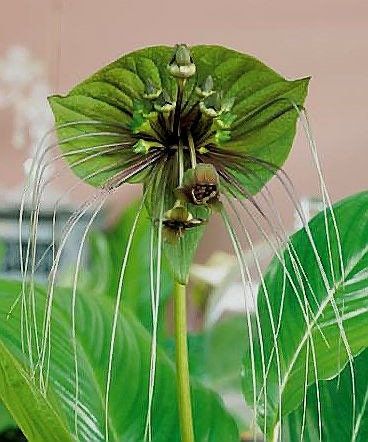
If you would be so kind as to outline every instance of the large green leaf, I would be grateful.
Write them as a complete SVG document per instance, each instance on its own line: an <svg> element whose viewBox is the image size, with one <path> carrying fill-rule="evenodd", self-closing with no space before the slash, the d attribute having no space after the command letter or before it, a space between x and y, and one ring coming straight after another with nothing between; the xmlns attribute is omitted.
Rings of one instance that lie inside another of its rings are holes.
<svg viewBox="0 0 368 442"><path fill-rule="evenodd" d="M94 186L101 186L110 178L127 167L133 161L138 162L133 147L140 135L132 132L137 104L145 103L144 93L148 80L158 89L164 89L175 101L177 92L177 84L168 71L167 66L172 56L172 48L167 46L157 46L142 49L125 55L97 72L75 87L65 96L56 95L49 98L58 128L59 145L78 176ZM288 81L253 57L221 46L201 45L190 48L196 68L196 75L188 80L184 93L185 109L191 109L198 100L195 90L210 74L213 78L215 90L222 94L224 99L234 99L233 113L235 118L230 129L229 139L218 143L218 148L244 155L237 166L246 168L246 173L233 166L231 172L249 192L256 192L273 176L274 170L261 164L258 160L265 160L278 168L283 164L290 150L295 133L298 114L294 106L302 106L306 96L309 79ZM160 174L159 168L163 165L165 179L156 181L158 188L151 192L147 204L152 222L157 222L157 213L149 208L160 208L160 201L164 199L164 212L172 208L175 198L173 191L178 185L176 156L172 155L172 136L166 136L161 152L165 155L160 163L148 166L143 172L134 177L134 181L143 182L150 188L152 177ZM192 228L175 246L165 243L164 249L170 261L176 279L183 284L187 282L189 267L203 232L203 227ZM129 143L119 151L111 151L111 146L117 143ZM161 126L158 132L167 130L156 115L155 125ZM194 216L199 216L197 208L191 205L190 210ZM253 157L258 161L246 161L245 155ZM189 154L186 148L185 155L189 163ZM79 152L84 148L88 148L84 153ZM142 162L148 157L142 155ZM209 218L206 212L204 218Z"/></svg>
<svg viewBox="0 0 368 442"><path fill-rule="evenodd" d="M304 397L305 383L312 384L317 379L328 379L334 376L344 367L348 359L347 347L353 355L358 353L368 345L367 323L368 319L368 192L363 192L339 202L334 206L334 210L342 244L342 257L345 271L341 272L336 236L330 212L327 222L330 240L333 272L330 263L324 214L320 213L308 224L322 264L325 270L328 288L326 289L316 257L310 243L304 228L291 237L291 243L298 254L304 273L299 275L294 270L289 251L283 253L290 280L284 273L283 268L278 259L274 258L265 277L265 282L269 295L269 307L266 298L265 291L261 288L258 299L258 309L261 324L264 356L269 369L265 382L265 393L261 353L260 336L255 347L255 370L257 395L259 395L258 410L258 419L262 429L267 424L267 432L270 437L275 430L276 424L280 425L280 413L282 418L298 407ZM253 396L251 353L249 350L245 361L243 385L246 398L251 405ZM280 320L280 326L275 347L273 335ZM282 292L284 277L286 281L284 301L282 299ZM341 320L343 324L344 333L341 329ZM345 342L345 334L349 344ZM305 307L308 303L307 313Z"/></svg>
<svg viewBox="0 0 368 442"><path fill-rule="evenodd" d="M249 429L250 420L249 413L241 393L241 368L245 347L248 343L247 334L247 325L244 315L231 315L200 332L188 335L189 365L191 377L198 380L224 397L227 408L235 418L242 432ZM174 353L174 346L170 342L172 351Z"/></svg>
<svg viewBox="0 0 368 442"><path fill-rule="evenodd" d="M356 380L356 416L354 428L352 415L353 409L351 377L349 367L345 367L339 376L330 381L322 381L319 386L320 396L321 416L318 415L318 408L316 386L309 386L305 411L302 406L288 416L283 425L283 432L282 441L291 442L295 440L302 440L306 442L313 442L319 439L319 427L321 422L322 441L327 442L339 441L344 442L363 442L368 440L368 350L366 349L354 359L354 365ZM303 413L305 413L305 421L303 434L301 434L303 426Z"/></svg>
<svg viewBox="0 0 368 442"><path fill-rule="evenodd" d="M35 383L30 380L25 367L27 362L21 350L19 314L16 310L10 320L4 319L20 289L19 283L0 281L0 314L2 318L0 332L1 371L0 376L0 399L4 402L27 437L32 441L67 441L73 439L74 419L73 403L74 393L74 361L70 317L70 290L58 290L55 294L51 328L51 355L48 397L41 395ZM143 440L146 414L150 357L150 337L146 331L128 311L119 317L116 338L115 352L112 369L112 386L110 396L108 422L111 441L132 441ZM79 294L76 307L79 380L79 408L78 417L79 441L104 441L104 401L113 309L112 304L107 297L99 298ZM179 441L179 436L175 386L175 375L173 364L163 352L158 351L156 382L153 406L153 441ZM196 440L201 441L221 440L238 441L238 431L233 420L225 411L218 397L212 392L194 382L192 386L193 410ZM38 287L36 294L37 298L37 319L40 326L45 295L44 291Z"/></svg>

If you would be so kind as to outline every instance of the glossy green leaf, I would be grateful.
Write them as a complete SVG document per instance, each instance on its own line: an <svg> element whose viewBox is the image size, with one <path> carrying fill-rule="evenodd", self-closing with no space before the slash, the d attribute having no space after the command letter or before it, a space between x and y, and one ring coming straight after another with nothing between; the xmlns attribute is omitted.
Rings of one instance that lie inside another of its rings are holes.
<svg viewBox="0 0 368 442"><path fill-rule="evenodd" d="M106 145L126 141L127 137L125 133L132 123L133 101L143 97L146 79L151 79L159 86L164 85L168 90L173 91L175 84L174 80L168 76L166 66L173 50L169 47L161 47L147 48L125 55L96 73L75 87L65 96L56 95L48 98L58 126L87 120L91 122L97 120L96 124L74 124L58 129L59 140L65 140L80 135L84 137L64 142L60 145L63 152L68 152L88 147ZM74 172L81 178L98 187L122 168L121 159L128 160L132 157L132 151L125 151L113 154L109 153L98 156L74 167ZM87 157L90 153L82 154L77 154L67 158L71 163ZM111 169L91 178L85 179L99 169L104 169L111 165ZM112 135L112 131L120 136Z"/></svg>
<svg viewBox="0 0 368 442"><path fill-rule="evenodd" d="M1 321L0 334L1 369L0 378L0 398L7 406L29 440L73 441L74 425L74 415L73 406L75 393L74 362L70 318L70 290L58 290L55 295L51 328L51 355L48 397L42 397L36 386L29 378L24 367L25 359L21 352L20 335L20 320L17 309L11 319ZM112 386L110 394L108 421L110 440L117 441L143 440L146 416L150 354L150 338L147 332L127 310L119 317L112 371ZM113 310L112 304L107 297L98 298L79 294L76 305L79 388L78 435L80 441L104 441L104 402ZM175 374L173 364L160 349L158 355L156 381L152 418L153 440L160 441L168 440L179 441L178 418L176 404ZM201 441L223 440L238 441L238 431L233 419L226 413L217 395L194 382L192 388L194 421L196 440ZM21 288L18 283L1 281L0 314L3 319ZM37 316L40 326L42 318L42 307L45 301L44 290L37 288Z"/></svg>
<svg viewBox="0 0 368 442"><path fill-rule="evenodd" d="M363 442L368 440L368 378L367 374L368 362L368 350L366 349L354 359L354 368L356 380L355 406L356 410L355 422L353 418L353 406L351 376L349 367L345 367L339 376L329 381L322 381L319 385L319 391L321 407L321 417L318 416L317 394L315 384L308 389L305 411L302 406L287 416L282 426L283 433L282 440L286 442L297 440L302 440L306 442L313 442L319 439L319 428L321 423L322 441L327 442L337 441L344 442L349 442L353 440L357 442ZM303 426L303 413L305 413L305 422ZM300 433L304 427L303 435Z"/></svg>
<svg viewBox="0 0 368 442"><path fill-rule="evenodd" d="M287 80L253 57L221 46L199 45L191 48L194 61L197 67L197 75L189 80L184 99L188 101L188 107L196 101L195 87L201 85L208 75L213 76L215 87L223 93L225 98L235 98L233 110L236 116L230 142L224 143L224 148L247 153L257 158L265 160L277 166L281 166L289 153L295 133L296 123L298 115L293 105L302 106L306 96L309 78L293 81ZM100 124L72 125L58 129L59 140L66 140L76 135L87 134L92 136L61 143L60 147L65 152L77 149L116 142L118 138L106 133L130 128L132 119L133 101L143 97L146 82L149 78L159 87L164 88L174 96L177 84L169 74L166 67L172 53L172 48L167 46L156 46L142 49L125 55L102 69L75 87L65 96L56 95L49 98L56 122L60 125L78 122L85 120L96 120ZM116 165L123 154L108 154L94 158L74 168L75 173L82 178L107 165L111 165L114 169L99 176L87 179L91 184L98 186L117 171ZM262 167L253 165L258 175L258 185L243 176L242 179L247 188L255 192L273 175ZM73 162L90 154L76 154L71 157ZM126 152L123 155L129 158L130 154ZM100 123L112 124L113 126L105 125Z"/></svg>
<svg viewBox="0 0 368 442"><path fill-rule="evenodd" d="M348 357L347 351L331 300L335 301L335 307L342 322L351 353L357 354L368 345L367 321L368 315L368 192L364 192L348 198L336 204L334 210L342 244L342 254L345 271L341 271L336 237L330 212L327 221L331 247L333 274L330 264L324 214L320 213L308 224L328 280L328 293L325 287L317 261L304 228L293 235L290 240L299 256L300 262L305 274L297 275L291 262L290 253L285 250L284 257L286 266L296 289L296 294L289 279L286 277L285 297L282 303L282 290L284 278L283 267L275 257L265 275L265 282L269 295L270 310L267 304L264 289L259 290L258 309L260 316L265 360L270 367L266 381L266 396L263 387L263 373L259 341L259 335L255 347L255 363L256 387L259 395L258 414L260 428L264 428L266 418L267 432L271 438L279 419L279 393L281 398L281 410L282 418L299 406L303 399L306 379L305 373L308 372L307 385L315 383L316 369L320 380L332 378L346 365ZM247 401L252 405L252 380L250 356L248 351L244 366L243 387ZM280 327L277 337L277 353L274 349L273 324L275 329L280 320ZM309 307L305 314L306 302ZM309 284L305 281L308 276Z"/></svg>

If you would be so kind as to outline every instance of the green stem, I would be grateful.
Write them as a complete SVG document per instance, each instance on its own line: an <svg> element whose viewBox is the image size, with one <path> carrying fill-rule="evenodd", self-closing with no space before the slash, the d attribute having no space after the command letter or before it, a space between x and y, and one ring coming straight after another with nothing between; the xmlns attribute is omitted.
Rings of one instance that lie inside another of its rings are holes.
<svg viewBox="0 0 368 442"><path fill-rule="evenodd" d="M186 299L186 286L176 282L174 297L174 311L175 331L176 353L177 391L178 401L179 417L181 437L182 442L194 442L194 436L192 416L190 389L190 384L188 358L187 337Z"/></svg>

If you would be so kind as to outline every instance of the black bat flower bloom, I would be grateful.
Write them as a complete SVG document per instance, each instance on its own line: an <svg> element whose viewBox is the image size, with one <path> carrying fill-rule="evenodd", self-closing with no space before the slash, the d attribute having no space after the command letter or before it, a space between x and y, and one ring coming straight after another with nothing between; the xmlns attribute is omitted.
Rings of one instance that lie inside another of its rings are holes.
<svg viewBox="0 0 368 442"><path fill-rule="evenodd" d="M67 96L51 96L50 101L58 127L60 146L75 173L86 182L107 191L113 191L126 182L144 183L145 204L153 221L159 220L166 229L169 221L163 215L180 203L194 219L207 221L215 208L219 209L223 193L249 198L262 188L284 162L291 147L298 115L297 108L302 106L307 91L308 79L288 81L252 57L218 46L195 46L190 48L182 43L173 48L163 46L146 48L124 56L96 73L70 91ZM170 226L172 232L178 226L175 242L164 237L164 250L169 252L170 260L176 279L184 283L187 279L189 266L204 228L205 222L192 223L189 229L182 226L183 219L172 219L177 210L171 211Z"/></svg>
<svg viewBox="0 0 368 442"><path fill-rule="evenodd" d="M21 306L21 350L28 356L32 385L37 383L42 396L48 399L49 372L66 372L67 384L53 381L67 411L73 414L74 432L70 440L180 440L187 442L214 440L239 441L238 429L233 418L218 419L223 406L210 392L196 393L196 384L190 381L188 360L185 287L193 257L205 228L213 215L221 215L238 264L245 311L246 342L242 364L242 386L247 403L253 410L254 434L257 424L268 440L284 440L283 422L303 400L303 420L308 419L307 400L310 383L338 374L331 355L335 354L339 370L348 361L354 387L354 371L349 343L362 323L364 317L353 319L349 305L356 305L357 292L344 293L344 262L338 228L319 163L316 147L303 106L310 79L287 80L251 56L219 46L177 44L174 48L165 46L148 47L125 55L78 84L65 96L55 95L48 98L57 124L46 137L56 132L57 140L37 153L32 169L32 185L26 186L20 212L20 222L29 196L32 209L27 247L19 249L23 281L19 298ZM98 260L97 278L111 279L103 261L109 261L116 272L112 278L114 309L107 298L100 303L92 296L84 317L78 283L79 271L83 268L82 251L95 218L110 195L129 183L142 184L142 198L129 221L124 224L124 240L114 235L114 253ZM34 277L38 265L37 240L43 229L38 229L41 201L51 179L46 173L48 166L59 160L66 160L66 164L80 179L62 194L62 199L84 182L93 187L93 195L79 207L67 221L59 238L55 238L56 213L60 200L55 203L53 215L52 266L42 302L37 301ZM282 168L294 140L297 121L300 116L318 175L324 210L312 233L291 181ZM69 291L70 301L56 318L72 329L70 333L53 334L55 290L60 259L77 223L84 215L88 220L78 245L77 259L72 264L73 280ZM176 366L156 347L164 280L163 253L166 257L176 283L172 295ZM121 314L122 296L130 294L127 274L133 279L138 291L145 285L141 299L131 290L134 305L139 305L138 321L147 313L148 332L141 347L122 323L131 316ZM267 183L273 177L305 229L289 241L284 223ZM271 270L264 276L258 248L247 222L275 254ZM94 401L84 403L88 393L89 363L97 360L102 370L91 374ZM132 405L123 409L123 402L133 371L140 366L131 387ZM84 353L85 340L94 352L85 368L78 352ZM54 348L62 364L70 355L75 372L70 374L70 365L52 365ZM140 242L145 250L134 251L133 241L143 231L149 235ZM100 316L94 314L106 304L105 328L98 327ZM156 357L165 359L165 370L156 373ZM210 428L202 419L202 410L211 409ZM355 324L348 340L343 327L351 321ZM145 209L149 219L142 229L138 222ZM360 271L356 255L352 254L347 262ZM156 376L167 395L154 391ZM319 439L325 419L318 410ZM356 333L355 352L361 351L361 335ZM176 396L168 382L176 377ZM54 148L62 150L54 157L49 157ZM317 248L315 238L326 237ZM128 260L135 263L134 271L128 266ZM304 421L298 439L303 439ZM143 252L146 268L139 260ZM134 281L140 271L144 278ZM324 351L317 361L318 349ZM169 413L171 425L165 425Z"/></svg>

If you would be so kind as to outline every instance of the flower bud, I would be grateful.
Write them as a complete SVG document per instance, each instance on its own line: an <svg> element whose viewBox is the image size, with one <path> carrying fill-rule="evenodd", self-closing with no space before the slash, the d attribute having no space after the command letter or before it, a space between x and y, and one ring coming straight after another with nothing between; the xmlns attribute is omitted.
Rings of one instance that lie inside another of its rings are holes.
<svg viewBox="0 0 368 442"><path fill-rule="evenodd" d="M135 101L134 103L132 121L131 119L130 128L133 134L145 133L151 135L155 135L151 128L150 121L156 119L157 113L152 110L152 103L144 103L139 101Z"/></svg>
<svg viewBox="0 0 368 442"><path fill-rule="evenodd" d="M233 97L228 97L223 99L222 100L221 106L222 112L230 112L235 102L235 98Z"/></svg>
<svg viewBox="0 0 368 442"><path fill-rule="evenodd" d="M214 93L205 98L204 100L200 102L200 108L201 112L209 117L214 118L216 118L221 112L221 97L219 93Z"/></svg>
<svg viewBox="0 0 368 442"><path fill-rule="evenodd" d="M216 129L230 129L233 123L236 119L236 115L230 112L225 112L215 119L215 125Z"/></svg>
<svg viewBox="0 0 368 442"><path fill-rule="evenodd" d="M162 91L162 90L155 87L155 86L149 78L146 83L146 90L144 94L143 93L143 97L149 100L153 100L158 98L160 95Z"/></svg>
<svg viewBox="0 0 368 442"><path fill-rule="evenodd" d="M204 98L204 100L200 102L200 109L203 113L212 118L216 118L225 113L229 113L232 108L234 104L235 98L222 98L222 93L214 93Z"/></svg>
<svg viewBox="0 0 368 442"><path fill-rule="evenodd" d="M174 100L173 102L170 97L166 91L164 90L163 92L154 103L154 107L156 111L161 112L165 114L167 114L174 110L176 104Z"/></svg>
<svg viewBox="0 0 368 442"><path fill-rule="evenodd" d="M141 139L139 139L133 146L133 151L138 154L147 154L152 147L158 147L158 143L153 141L149 141Z"/></svg>
<svg viewBox="0 0 368 442"><path fill-rule="evenodd" d="M180 44L175 47L173 56L167 67L171 75L176 78L182 79L186 79L192 77L196 71L196 67L191 56L188 46L184 44Z"/></svg>
<svg viewBox="0 0 368 442"><path fill-rule="evenodd" d="M196 92L200 97L205 98L213 94L214 93L213 86L214 86L212 77L213 76L209 75L204 82L201 87L197 86L195 90L196 90Z"/></svg>

